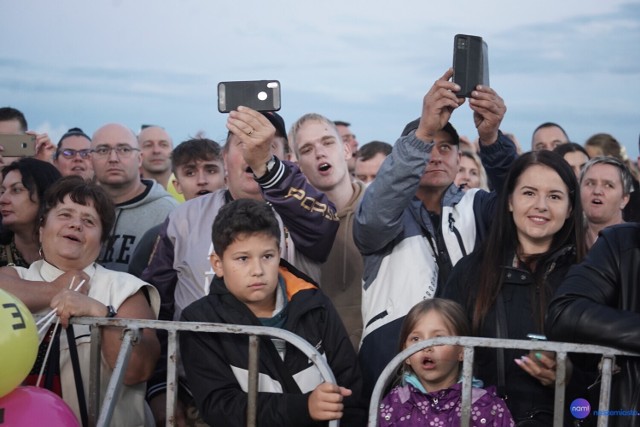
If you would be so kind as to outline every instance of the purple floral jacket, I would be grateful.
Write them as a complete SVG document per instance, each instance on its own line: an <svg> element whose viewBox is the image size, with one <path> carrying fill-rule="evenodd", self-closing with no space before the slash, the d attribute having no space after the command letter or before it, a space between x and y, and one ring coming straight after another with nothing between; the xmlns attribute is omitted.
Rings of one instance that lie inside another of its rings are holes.
<svg viewBox="0 0 640 427"><path fill-rule="evenodd" d="M396 386L382 401L379 412L379 427L401 426L406 427L430 426L457 427L461 425L461 382L449 388L432 393L423 393L410 384ZM471 426L484 427L511 427L515 425L511 415L504 401L496 395L494 387L483 389L473 387L472 394Z"/></svg>

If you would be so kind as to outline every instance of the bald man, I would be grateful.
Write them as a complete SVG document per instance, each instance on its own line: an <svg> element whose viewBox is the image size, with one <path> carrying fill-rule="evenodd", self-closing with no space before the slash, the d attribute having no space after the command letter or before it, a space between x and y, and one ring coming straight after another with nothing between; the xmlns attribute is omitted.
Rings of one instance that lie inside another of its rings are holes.
<svg viewBox="0 0 640 427"><path fill-rule="evenodd" d="M106 124L94 133L91 144L92 152L92 162L97 182L103 187L116 206L116 222L108 240L103 245L99 260L101 264L107 268L119 271L127 271L131 256L144 233L152 227L164 221L177 204L175 200L161 185L154 181L140 178L139 172L142 162L138 140L131 130L119 124Z"/></svg>
<svg viewBox="0 0 640 427"><path fill-rule="evenodd" d="M140 132L138 136L138 140L142 156L142 164L140 170L142 177L148 179L154 179L166 189L172 173L171 166L171 155L173 148L173 144L172 139L165 129L159 126L146 126Z"/></svg>

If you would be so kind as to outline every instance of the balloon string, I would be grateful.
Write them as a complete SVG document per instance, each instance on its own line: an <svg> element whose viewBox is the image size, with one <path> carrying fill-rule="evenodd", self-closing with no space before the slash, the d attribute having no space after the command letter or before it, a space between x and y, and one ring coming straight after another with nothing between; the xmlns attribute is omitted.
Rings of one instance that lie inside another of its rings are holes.
<svg viewBox="0 0 640 427"><path fill-rule="evenodd" d="M55 324L51 338L47 347L47 349L44 358L38 377L36 384L36 387L40 387L40 383L42 379L50 351L53 343L55 339L55 337L59 324L59 317Z"/></svg>
<svg viewBox="0 0 640 427"><path fill-rule="evenodd" d="M36 384L36 387L40 387L40 382L41 382L50 352L52 346L59 326L60 320L59 316L58 316L44 357L40 370ZM54 317L53 314L57 313L55 308L45 317L49 317L50 320L45 323L38 331L39 336L42 330L46 331L52 322ZM82 280L79 284L73 291L78 291L84 284L86 280ZM69 288L70 289L72 288L75 277L71 281ZM41 343L47 333L45 333L40 340Z"/></svg>
<svg viewBox="0 0 640 427"><path fill-rule="evenodd" d="M46 332L53 321L54 316L55 317L57 308L52 310L36 322L36 326L40 326L38 330L39 342L40 344L43 340ZM84 284L86 280L82 280L79 284L73 291L78 291ZM75 278L74 276L69 287L71 289Z"/></svg>

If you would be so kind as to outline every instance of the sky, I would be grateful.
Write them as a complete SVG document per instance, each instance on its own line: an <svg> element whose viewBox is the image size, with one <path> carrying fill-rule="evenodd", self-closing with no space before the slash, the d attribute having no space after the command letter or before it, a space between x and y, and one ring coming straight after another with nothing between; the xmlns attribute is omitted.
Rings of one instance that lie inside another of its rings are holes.
<svg viewBox="0 0 640 427"><path fill-rule="evenodd" d="M142 124L163 125L177 144L201 131L217 141L224 142L226 116L217 111L217 83L221 81L274 79L282 82L282 114L288 127L304 113L316 112L335 120L349 121L361 145L374 139L394 143L407 122L420 116L423 95L452 63L454 34L461 33L482 36L489 46L490 85L502 96L508 109L500 129L515 134L525 150L529 150L532 130L546 120L562 124L572 141L583 143L589 136L601 132L610 133L626 147L631 159L637 159L640 128L640 1L618 0L455 1L407 0L388 1L220 0L91 0L0 0L0 105L16 107L25 113L31 129L49 133L55 144L66 129L78 126L90 134L103 124L118 121L137 132ZM470 108L463 104L450 119L461 135L476 136Z"/></svg>

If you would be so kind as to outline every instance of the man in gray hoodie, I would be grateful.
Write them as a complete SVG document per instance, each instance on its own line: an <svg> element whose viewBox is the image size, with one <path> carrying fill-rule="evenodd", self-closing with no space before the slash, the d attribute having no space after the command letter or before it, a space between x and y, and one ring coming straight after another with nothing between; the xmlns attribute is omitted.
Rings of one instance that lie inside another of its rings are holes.
<svg viewBox="0 0 640 427"><path fill-rule="evenodd" d="M126 272L132 255L141 238L148 229L164 221L169 213L178 205L175 199L157 182L140 178L139 171L142 162L138 140L131 130L119 124L107 124L97 130L92 137L92 161L96 179L109 195L116 206L116 221L107 242L103 245L98 262L108 269Z"/></svg>

